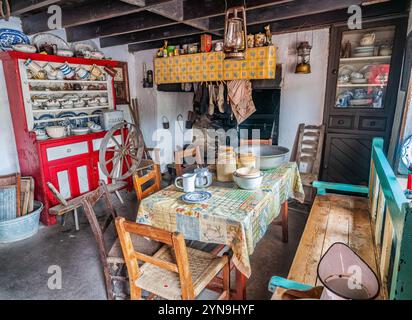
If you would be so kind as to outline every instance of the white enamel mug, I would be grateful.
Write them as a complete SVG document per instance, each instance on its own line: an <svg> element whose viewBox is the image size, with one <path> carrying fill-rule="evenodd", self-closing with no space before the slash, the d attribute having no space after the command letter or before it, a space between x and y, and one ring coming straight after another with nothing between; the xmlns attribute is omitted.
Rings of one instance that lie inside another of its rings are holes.
<svg viewBox="0 0 412 320"><path fill-rule="evenodd" d="M175 182L175 186L179 189L183 190L185 193L194 192L196 187L196 179L197 175L193 173L186 173L188 174L184 174L180 177L176 178Z"/></svg>

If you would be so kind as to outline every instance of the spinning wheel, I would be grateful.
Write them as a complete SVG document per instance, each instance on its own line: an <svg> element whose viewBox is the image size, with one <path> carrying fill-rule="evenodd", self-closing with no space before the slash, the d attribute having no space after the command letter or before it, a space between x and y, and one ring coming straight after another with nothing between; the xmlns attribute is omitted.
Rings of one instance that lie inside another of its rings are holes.
<svg viewBox="0 0 412 320"><path fill-rule="evenodd" d="M143 156L144 150L144 145L142 133L135 125L127 122L123 122L113 127L106 135L102 141L99 156L100 167L103 173L109 178L116 180L124 180L130 177L138 168Z"/></svg>

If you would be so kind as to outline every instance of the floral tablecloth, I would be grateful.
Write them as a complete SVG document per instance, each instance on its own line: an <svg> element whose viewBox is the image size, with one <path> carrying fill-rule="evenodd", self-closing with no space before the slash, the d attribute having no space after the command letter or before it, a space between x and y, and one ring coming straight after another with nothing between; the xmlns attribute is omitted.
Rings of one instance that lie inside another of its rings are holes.
<svg viewBox="0 0 412 320"><path fill-rule="evenodd" d="M249 257L253 252L258 241L262 239L267 230L268 226L280 213L282 204L290 198L294 198L300 201L304 201L304 193L298 169L296 163L287 163L275 169L266 171L260 190L251 191L243 190L233 187L212 186L206 189L213 195L208 201L198 204L187 204L179 199L184 194L173 186L168 187L142 201L139 208L137 218L138 223L146 224L172 232L178 231L184 235L185 239L218 244L222 244L230 246L233 252L233 261L238 270L250 278L251 270Z"/></svg>

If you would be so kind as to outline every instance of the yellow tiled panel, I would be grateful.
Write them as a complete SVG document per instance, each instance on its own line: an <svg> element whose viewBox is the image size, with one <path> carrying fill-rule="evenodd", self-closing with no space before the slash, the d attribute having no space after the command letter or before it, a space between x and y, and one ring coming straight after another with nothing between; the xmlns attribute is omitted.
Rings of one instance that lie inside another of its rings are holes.
<svg viewBox="0 0 412 320"><path fill-rule="evenodd" d="M241 79L274 79L276 71L276 48L272 45L271 47L253 48L248 50L246 54L246 59L238 61L234 60L224 60L224 53L220 52L204 53L174 57L155 59L155 79L157 84L168 83L194 82Z"/></svg>

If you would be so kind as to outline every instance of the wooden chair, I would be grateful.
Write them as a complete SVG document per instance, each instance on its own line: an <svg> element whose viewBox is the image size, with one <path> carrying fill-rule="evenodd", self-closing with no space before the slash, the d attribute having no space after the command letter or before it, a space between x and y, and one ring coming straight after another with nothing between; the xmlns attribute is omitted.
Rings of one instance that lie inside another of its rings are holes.
<svg viewBox="0 0 412 320"><path fill-rule="evenodd" d="M111 202L109 191L104 181L100 181L100 187L94 191L82 196L80 205L83 206L86 216L90 224L98 247L100 259L103 267L107 296L109 300L113 300L117 298L128 299L127 289L122 292L115 292L114 287L115 282L119 282L128 283L128 277L119 239L116 240L109 250L104 239L105 232L113 220L117 215L115 210ZM132 241L134 246L147 254L152 254L159 249L159 245L142 237L132 236ZM105 209L107 213L106 219L102 227L99 224L94 208L100 199L104 199Z"/></svg>
<svg viewBox="0 0 412 320"><path fill-rule="evenodd" d="M325 125L317 126L307 126L304 124L300 124L299 126L297 138L293 154L292 161L296 161L300 172L305 193L305 204L312 204L315 195L315 191L312 185L314 181L318 180L319 176L322 153L325 131Z"/></svg>
<svg viewBox="0 0 412 320"><path fill-rule="evenodd" d="M157 296L171 300L194 300L222 270L223 276L223 288L219 299L230 299L230 267L228 255L220 257L201 251L186 247L185 241L182 234L174 233L144 225L126 221L122 218L116 218L116 225L128 271L132 300L141 300L143 290L150 292L149 300ZM152 257L136 251L133 245L131 237L132 234L143 236L164 244ZM139 268L138 261L146 262Z"/></svg>
<svg viewBox="0 0 412 320"><path fill-rule="evenodd" d="M195 148L189 148L184 150L176 151L175 154L175 162L176 176L180 176L184 174L184 173L191 172L200 165L202 165L204 161L203 160L201 156L200 146L196 146ZM195 163L191 164L185 164L185 163L184 159L190 157L191 157L195 159Z"/></svg>
<svg viewBox="0 0 412 320"><path fill-rule="evenodd" d="M272 145L273 143L272 139L262 140L255 139L251 140L240 139L240 144L241 146L246 145Z"/></svg>
<svg viewBox="0 0 412 320"><path fill-rule="evenodd" d="M89 222L98 247L101 264L102 262L108 300L112 300L115 298L113 290L112 278L109 271L108 251L105 244L104 238L104 234L111 223L117 216L116 212L111 202L109 192L105 183L102 180L98 189L83 196L81 203L84 209L84 211ZM102 226L100 224L97 219L96 213L94 207L102 198L104 201L106 213L106 218Z"/></svg>
<svg viewBox="0 0 412 320"><path fill-rule="evenodd" d="M139 202L146 197L160 190L161 188L161 178L160 169L159 165L154 163L153 161L147 160L142 160L141 165L137 171L133 175L133 179L134 187L136 192L137 198ZM152 184L147 187L145 186L150 183Z"/></svg>

